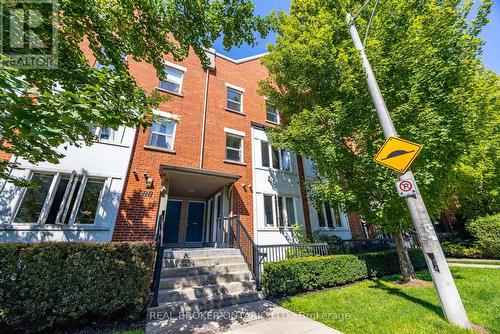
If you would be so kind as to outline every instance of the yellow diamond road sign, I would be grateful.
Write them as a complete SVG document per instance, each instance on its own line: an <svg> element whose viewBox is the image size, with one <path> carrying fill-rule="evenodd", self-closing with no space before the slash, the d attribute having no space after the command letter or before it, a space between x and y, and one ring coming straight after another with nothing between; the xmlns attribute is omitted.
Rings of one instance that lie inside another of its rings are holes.
<svg viewBox="0 0 500 334"><path fill-rule="evenodd" d="M389 137L379 151L374 159L378 163L394 170L402 174L406 172L422 149L423 145L418 144L399 138L393 137Z"/></svg>

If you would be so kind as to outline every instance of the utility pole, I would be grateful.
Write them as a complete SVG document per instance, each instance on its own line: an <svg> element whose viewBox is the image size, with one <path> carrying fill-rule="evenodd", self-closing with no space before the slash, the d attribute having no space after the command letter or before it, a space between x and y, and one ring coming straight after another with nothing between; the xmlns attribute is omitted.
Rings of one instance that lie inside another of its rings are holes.
<svg viewBox="0 0 500 334"><path fill-rule="evenodd" d="M471 325L464 308L463 304L448 266L425 205L417 186L416 194L405 198L410 214L424 254L426 262L432 277L440 302L442 308L446 317L449 322L460 327L470 329ZM375 106L379 120L381 124L385 138L393 137L397 137L397 133L382 95L377 82L354 23L352 16L348 13L346 17L350 33L355 46L360 52L363 64L367 77L368 89ZM399 176L399 180L414 180L412 171L409 168L407 172Z"/></svg>

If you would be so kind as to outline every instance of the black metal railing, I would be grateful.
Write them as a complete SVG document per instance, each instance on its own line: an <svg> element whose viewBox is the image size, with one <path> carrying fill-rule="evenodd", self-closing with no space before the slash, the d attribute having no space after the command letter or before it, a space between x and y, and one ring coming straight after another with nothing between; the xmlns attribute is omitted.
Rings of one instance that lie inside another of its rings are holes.
<svg viewBox="0 0 500 334"><path fill-rule="evenodd" d="M260 286L260 280L264 263L271 262L276 262L292 258L307 256L321 256L328 255L328 243L291 244L271 245L257 245L248 231L241 221L239 215L222 219L220 223L217 236L220 236L219 242L215 243L220 247L239 248L246 262L253 274L259 288Z"/></svg>
<svg viewBox="0 0 500 334"><path fill-rule="evenodd" d="M164 250L163 239L163 226L164 216L165 212L163 211L159 216L156 228L155 234L156 254L154 270L153 279L151 288L152 294L151 307L158 307L158 296L160 284L162 266Z"/></svg>

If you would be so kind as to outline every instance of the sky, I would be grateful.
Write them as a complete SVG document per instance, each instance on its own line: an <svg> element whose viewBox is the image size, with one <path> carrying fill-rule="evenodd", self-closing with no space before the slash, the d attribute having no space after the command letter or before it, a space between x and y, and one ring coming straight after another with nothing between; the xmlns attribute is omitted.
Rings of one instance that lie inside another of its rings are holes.
<svg viewBox="0 0 500 334"><path fill-rule="evenodd" d="M483 60L485 64L486 68L490 69L500 74L500 1L496 1L493 5L492 10L489 17L490 21L481 34L481 36L485 42L483 56ZM275 35L271 34L265 39L260 39L258 44L254 47L246 45L238 48L233 48L229 51L225 51L223 47L220 39L215 42L214 47L217 52L235 59L239 59L259 54L266 52L266 44L275 42ZM256 7L255 13L259 15L267 15L273 9L280 9L287 11L291 0L253 0Z"/></svg>

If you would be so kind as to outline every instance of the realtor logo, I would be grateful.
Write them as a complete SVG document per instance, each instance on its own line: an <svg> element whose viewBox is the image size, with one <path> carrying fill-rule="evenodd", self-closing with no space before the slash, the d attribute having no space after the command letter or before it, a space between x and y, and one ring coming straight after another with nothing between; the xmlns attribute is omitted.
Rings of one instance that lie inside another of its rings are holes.
<svg viewBox="0 0 500 334"><path fill-rule="evenodd" d="M57 56L58 38L57 25L58 11L57 0L4 0L0 5L0 61L2 65L26 69L52 69L57 68Z"/></svg>

